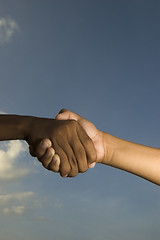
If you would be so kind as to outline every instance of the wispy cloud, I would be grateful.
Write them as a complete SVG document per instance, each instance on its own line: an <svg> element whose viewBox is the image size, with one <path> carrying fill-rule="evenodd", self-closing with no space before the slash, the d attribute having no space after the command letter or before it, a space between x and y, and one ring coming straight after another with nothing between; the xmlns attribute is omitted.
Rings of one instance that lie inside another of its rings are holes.
<svg viewBox="0 0 160 240"><path fill-rule="evenodd" d="M3 209L3 213L6 215L24 215L27 210L27 208L26 207L22 205L23 206L14 206L10 208L5 208Z"/></svg>
<svg viewBox="0 0 160 240"><path fill-rule="evenodd" d="M0 181L3 182L7 182L12 181L16 179L22 178L30 173L30 172L29 168L25 167L18 166L18 160L17 160L21 155L23 152L27 150L27 146L23 143L21 141L17 140L18 141L11 141L3 143L1 143L0 156Z"/></svg>
<svg viewBox="0 0 160 240"><path fill-rule="evenodd" d="M7 204L8 204L14 201L25 202L23 201L27 200L35 195L34 192L22 192L18 193L6 194L0 195L0 205Z"/></svg>
<svg viewBox="0 0 160 240"><path fill-rule="evenodd" d="M6 141L0 143L0 214L10 219L10 217L24 217L30 219L31 215L36 219L33 212L36 212L36 209L41 209L42 205L42 196L40 201L36 196L36 195L33 191L19 192L14 192L15 186L19 180L24 179L27 175L37 172L23 161L20 161L20 158L24 158L26 152L28 152L28 146L22 141L17 140L15 141ZM9 184L12 184L12 193L6 189L8 189ZM0 110L0 114L4 114L6 113ZM44 220L43 215L40 221Z"/></svg>
<svg viewBox="0 0 160 240"><path fill-rule="evenodd" d="M20 216L27 214L33 207L37 207L37 201L35 198L35 193L33 192L18 192L20 193L2 194L0 196L0 209L3 213L4 215L8 216L12 215L13 216L17 215ZM28 204L31 202L32 202L32 204Z"/></svg>
<svg viewBox="0 0 160 240"><path fill-rule="evenodd" d="M19 163L19 159L24 157L23 154L28 151L28 148L26 143L18 140L14 141L12 141L0 142L0 183L9 182L13 183L12 182L17 179L22 178L34 171L30 169L29 168L28 166L24 166L22 160L20 165ZM5 112L0 110L0 114L8 114Z"/></svg>
<svg viewBox="0 0 160 240"><path fill-rule="evenodd" d="M12 37L19 28L18 24L11 18L9 18L1 17L0 20L0 45L4 44L5 43L9 42Z"/></svg>

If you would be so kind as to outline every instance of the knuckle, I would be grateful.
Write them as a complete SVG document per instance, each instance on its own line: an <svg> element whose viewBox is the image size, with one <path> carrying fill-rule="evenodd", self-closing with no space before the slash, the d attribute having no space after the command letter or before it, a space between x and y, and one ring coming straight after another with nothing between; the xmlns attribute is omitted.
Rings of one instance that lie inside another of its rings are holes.
<svg viewBox="0 0 160 240"><path fill-rule="evenodd" d="M73 170L74 168L74 171L77 166L77 160L73 154L73 156L69 158L69 161L72 167Z"/></svg>
<svg viewBox="0 0 160 240"><path fill-rule="evenodd" d="M54 172L58 172L59 170L59 164L55 163L57 162L51 161L49 165L48 164L48 169Z"/></svg>
<svg viewBox="0 0 160 240"><path fill-rule="evenodd" d="M51 148L48 148L45 155L43 155L47 158L48 156L48 158L54 156L55 152L54 148L50 147Z"/></svg>
<svg viewBox="0 0 160 240"><path fill-rule="evenodd" d="M81 147L80 147L76 149L76 154L77 158L83 159L85 156L85 152L83 148Z"/></svg>
<svg viewBox="0 0 160 240"><path fill-rule="evenodd" d="M70 166L68 165L65 166L66 165L62 166L64 165L61 165L59 171L60 169L60 174L61 176L65 176L65 175L69 174L70 170Z"/></svg>
<svg viewBox="0 0 160 240"><path fill-rule="evenodd" d="M47 170L49 165L48 161L43 161L42 163L43 167L45 167Z"/></svg>
<svg viewBox="0 0 160 240"><path fill-rule="evenodd" d="M35 151L37 157L39 158L43 157L43 156L45 153L45 151L39 147L39 148L36 149L36 153Z"/></svg>
<svg viewBox="0 0 160 240"><path fill-rule="evenodd" d="M54 166L55 165L49 165L48 167L48 171L49 170L53 172L58 172L59 170L59 168Z"/></svg>
<svg viewBox="0 0 160 240"><path fill-rule="evenodd" d="M71 171L68 175L68 177L76 177L78 175L78 171Z"/></svg>
<svg viewBox="0 0 160 240"><path fill-rule="evenodd" d="M89 171L88 170L88 166L82 166L80 167L79 168L79 172L82 173Z"/></svg>
<svg viewBox="0 0 160 240"><path fill-rule="evenodd" d="M78 169L77 162L75 161L73 162L72 163L71 169L68 176L70 177L74 177L78 175Z"/></svg>
<svg viewBox="0 0 160 240"><path fill-rule="evenodd" d="M96 161L96 157L95 157L91 154L92 155L88 156L88 162L91 163L95 162Z"/></svg>
<svg viewBox="0 0 160 240"><path fill-rule="evenodd" d="M49 159L44 156L41 157L37 159L41 162L41 163L46 165L46 161L47 163Z"/></svg>
<svg viewBox="0 0 160 240"><path fill-rule="evenodd" d="M50 170L50 166L52 158L53 157L47 157L43 156L40 160L41 164L42 162L43 167L44 167L49 170Z"/></svg>

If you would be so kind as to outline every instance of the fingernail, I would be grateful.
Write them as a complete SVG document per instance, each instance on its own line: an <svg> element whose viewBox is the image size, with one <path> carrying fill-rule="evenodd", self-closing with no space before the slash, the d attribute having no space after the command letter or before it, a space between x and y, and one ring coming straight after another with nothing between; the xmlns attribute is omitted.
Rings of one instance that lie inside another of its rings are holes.
<svg viewBox="0 0 160 240"><path fill-rule="evenodd" d="M46 141L42 141L42 146L43 148L47 148L51 145Z"/></svg>
<svg viewBox="0 0 160 240"><path fill-rule="evenodd" d="M46 158L50 158L54 156L54 154L50 152L47 152L46 154Z"/></svg>
<svg viewBox="0 0 160 240"><path fill-rule="evenodd" d="M94 168L96 164L95 162L94 162L90 164L89 167L90 168Z"/></svg>
<svg viewBox="0 0 160 240"><path fill-rule="evenodd" d="M69 174L63 176L65 179L68 175Z"/></svg>
<svg viewBox="0 0 160 240"><path fill-rule="evenodd" d="M56 164L57 163L57 159L53 158L52 160L52 164ZM52 157L53 157L53 156L52 155Z"/></svg>

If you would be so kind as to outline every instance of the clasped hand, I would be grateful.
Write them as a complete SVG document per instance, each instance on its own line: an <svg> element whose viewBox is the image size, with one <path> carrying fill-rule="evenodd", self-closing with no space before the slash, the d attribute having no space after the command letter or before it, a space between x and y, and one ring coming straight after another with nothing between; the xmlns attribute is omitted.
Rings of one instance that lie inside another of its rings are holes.
<svg viewBox="0 0 160 240"><path fill-rule="evenodd" d="M46 169L51 170L55 172L60 172L61 177L73 177L88 170L88 167L93 167L98 159L101 158L100 153L96 150L96 146L98 150L100 146L97 146L95 141L99 135L99 132L94 125L90 122L84 119L78 115L67 110L63 109L55 119L38 118L34 118L31 127L29 136L27 137L27 141L29 145L31 155L38 158L39 160ZM86 128L88 132L86 134Z"/></svg>

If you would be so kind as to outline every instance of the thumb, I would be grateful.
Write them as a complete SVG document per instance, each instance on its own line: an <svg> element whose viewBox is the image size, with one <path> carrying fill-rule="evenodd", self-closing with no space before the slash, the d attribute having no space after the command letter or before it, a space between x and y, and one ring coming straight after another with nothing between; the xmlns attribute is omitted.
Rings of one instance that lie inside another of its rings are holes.
<svg viewBox="0 0 160 240"><path fill-rule="evenodd" d="M66 109L62 109L56 117L57 120L74 120L78 121L81 117L77 114Z"/></svg>

